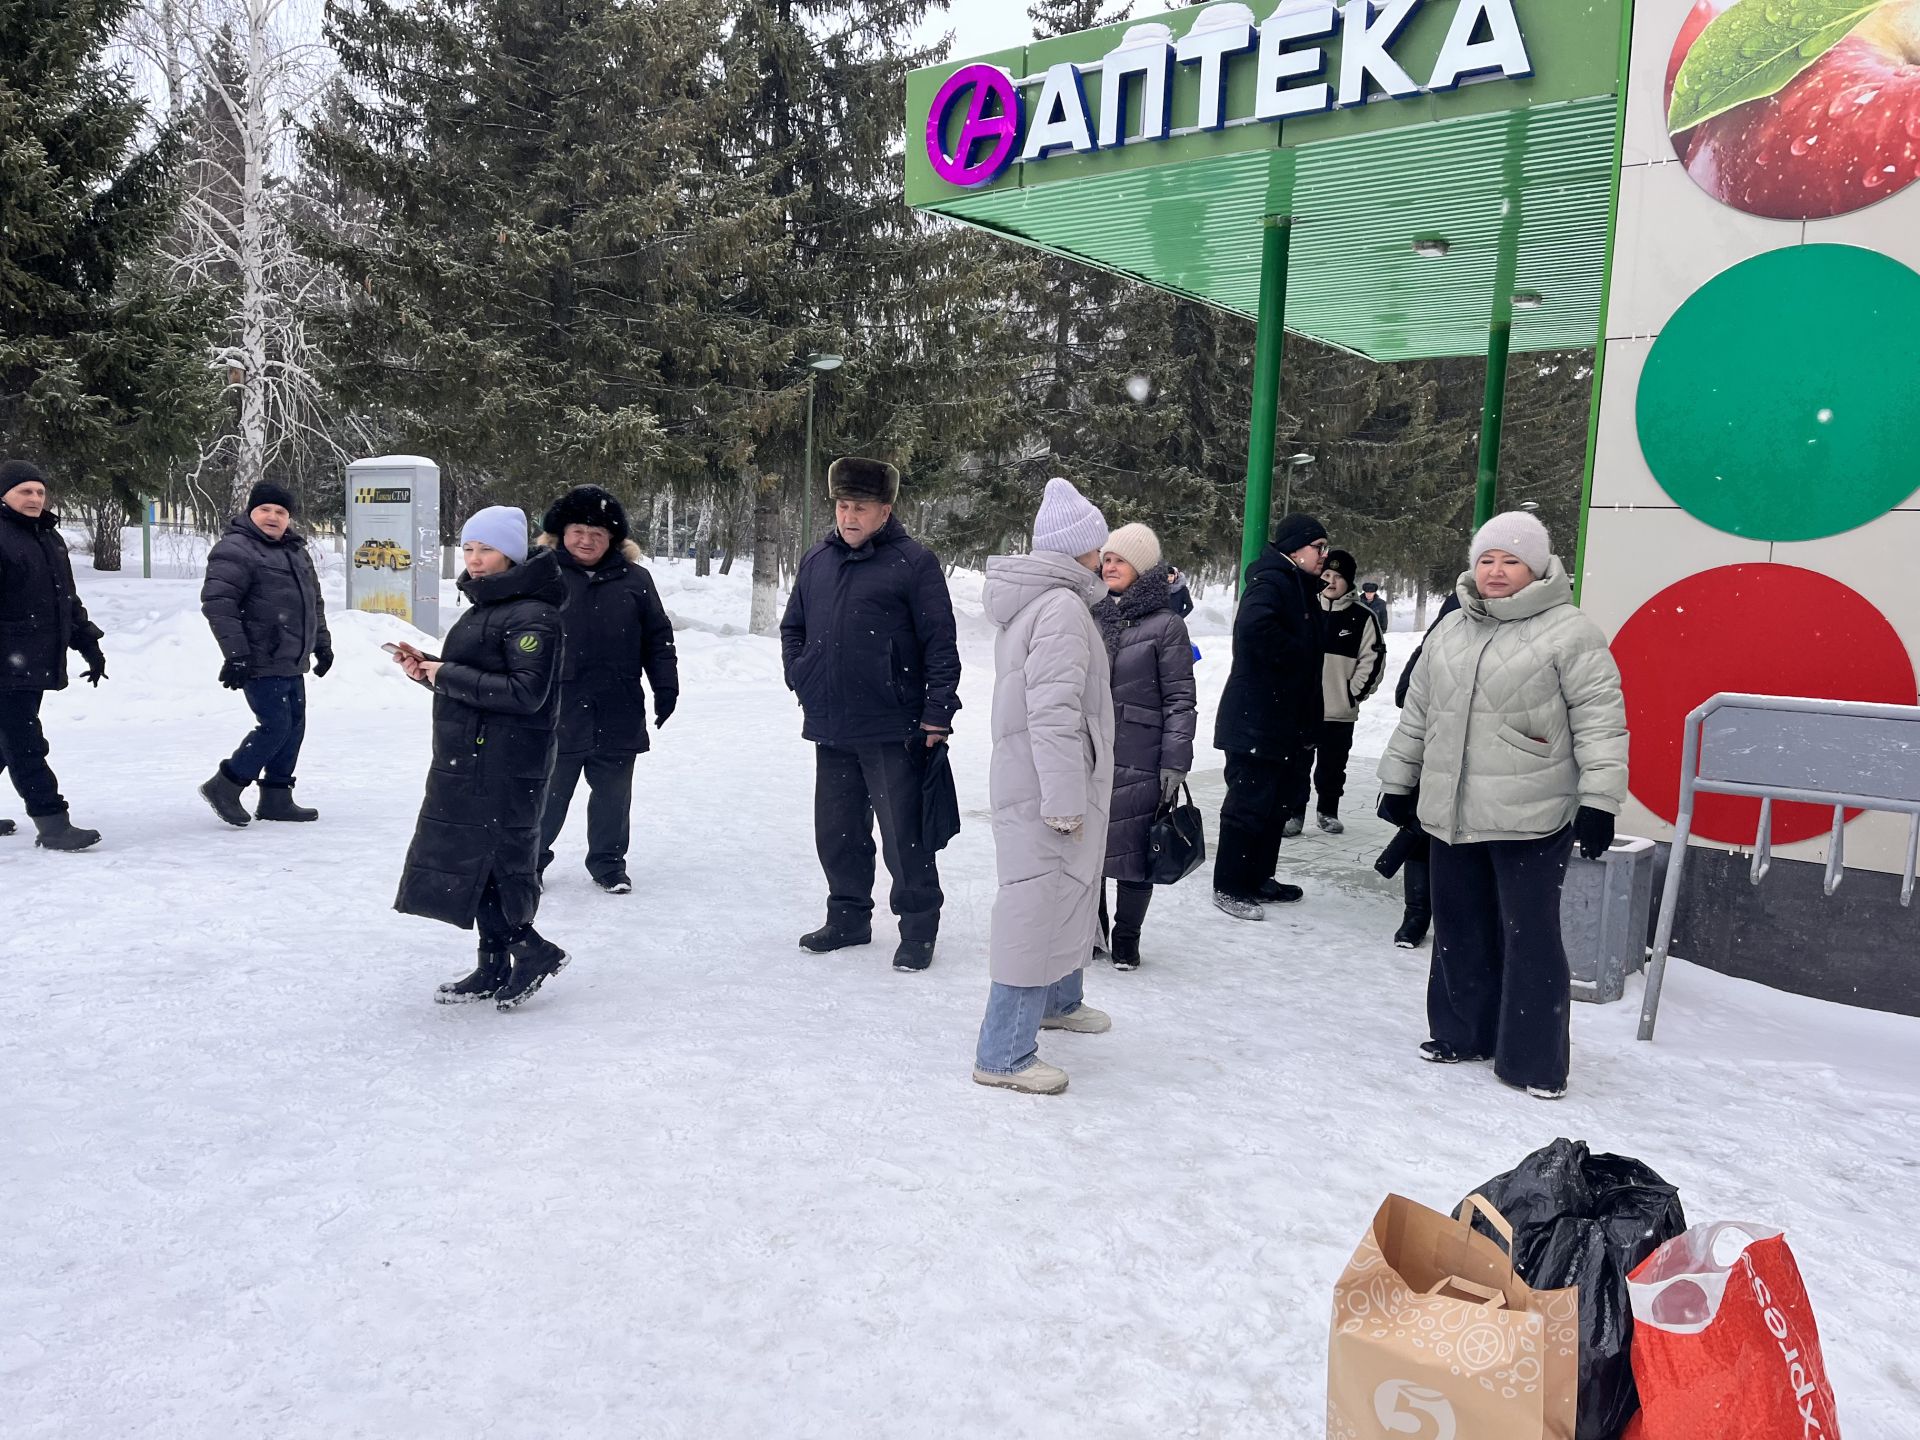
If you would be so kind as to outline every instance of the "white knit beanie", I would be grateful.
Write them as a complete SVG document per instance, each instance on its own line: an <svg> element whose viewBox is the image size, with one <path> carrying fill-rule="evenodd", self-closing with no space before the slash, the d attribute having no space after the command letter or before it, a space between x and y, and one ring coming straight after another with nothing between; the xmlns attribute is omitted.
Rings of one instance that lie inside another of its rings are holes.
<svg viewBox="0 0 1920 1440"><path fill-rule="evenodd" d="M1100 550L1108 534L1108 527L1100 510L1083 496L1065 478L1053 477L1047 482L1044 497L1034 523L1033 550L1065 554L1074 558Z"/></svg>
<svg viewBox="0 0 1920 1440"><path fill-rule="evenodd" d="M1552 557L1551 541L1547 529L1535 515L1525 511L1511 511L1496 515L1482 526L1474 536L1469 555L1469 566L1477 565L1479 558L1491 550L1501 550L1513 555L1525 563L1537 579L1545 575Z"/></svg>
<svg viewBox="0 0 1920 1440"><path fill-rule="evenodd" d="M461 542L477 541L503 553L516 564L523 563L527 557L529 529L526 513L517 507L492 506L481 509L466 521L461 533Z"/></svg>
<svg viewBox="0 0 1920 1440"><path fill-rule="evenodd" d="M1162 557L1160 544L1154 531L1144 524L1136 522L1122 526L1108 536L1103 547L1103 552L1113 553L1125 560L1139 573L1144 574L1160 565Z"/></svg>

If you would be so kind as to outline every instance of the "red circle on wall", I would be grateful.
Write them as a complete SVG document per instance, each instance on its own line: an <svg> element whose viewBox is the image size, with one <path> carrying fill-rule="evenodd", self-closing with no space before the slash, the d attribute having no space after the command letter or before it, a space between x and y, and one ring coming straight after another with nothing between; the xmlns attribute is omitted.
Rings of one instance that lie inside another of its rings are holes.
<svg viewBox="0 0 1920 1440"><path fill-rule="evenodd" d="M1622 627L1611 646L1622 673L1630 736L1630 787L1637 800L1670 824L1677 819L1685 717L1716 692L1740 692L1914 705L1917 695L1913 662L1899 636L1879 610L1854 590L1823 574L1780 564L1740 564L1696 573L1653 596ZM1703 838L1747 847L1754 842L1759 816L1758 800L1701 794L1696 805L1694 831ZM1824 835L1832 826L1831 810L1787 803L1774 807L1774 842L1784 844Z"/></svg>

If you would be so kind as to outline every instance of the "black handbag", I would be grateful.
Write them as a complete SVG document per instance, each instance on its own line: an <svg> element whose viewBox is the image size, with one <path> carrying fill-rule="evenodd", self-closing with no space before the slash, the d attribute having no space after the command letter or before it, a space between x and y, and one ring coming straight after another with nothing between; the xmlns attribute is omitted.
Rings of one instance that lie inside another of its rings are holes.
<svg viewBox="0 0 1920 1440"><path fill-rule="evenodd" d="M946 741L928 748L917 735L911 743L926 751L926 765L922 782L922 840L930 851L939 852L961 829L961 816Z"/></svg>
<svg viewBox="0 0 1920 1440"><path fill-rule="evenodd" d="M1178 803L1163 802L1157 810L1149 832L1147 866L1149 880L1156 885L1173 885L1184 879L1203 863L1206 857L1206 847L1201 813L1183 782Z"/></svg>

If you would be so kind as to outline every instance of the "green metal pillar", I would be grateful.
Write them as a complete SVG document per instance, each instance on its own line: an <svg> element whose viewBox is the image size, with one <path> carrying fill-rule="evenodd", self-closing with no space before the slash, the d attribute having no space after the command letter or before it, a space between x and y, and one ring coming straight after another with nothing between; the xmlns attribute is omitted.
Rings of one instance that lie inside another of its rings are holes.
<svg viewBox="0 0 1920 1440"><path fill-rule="evenodd" d="M1244 590L1246 573L1266 545L1271 525L1271 494L1283 348L1290 228L1290 218L1270 217L1265 221L1257 324L1252 417L1249 446L1240 584Z"/></svg>
<svg viewBox="0 0 1920 1440"><path fill-rule="evenodd" d="M1493 517L1496 508L1498 466L1511 329L1510 313L1496 319L1490 330L1486 382L1479 447L1474 525L1476 530ZM1510 308L1510 296L1502 296L1500 309Z"/></svg>
<svg viewBox="0 0 1920 1440"><path fill-rule="evenodd" d="M803 497L803 535L800 549L803 555L815 542L812 514L814 481L813 437L814 421L815 373L810 367L808 377L808 391L805 448L805 487Z"/></svg>
<svg viewBox="0 0 1920 1440"><path fill-rule="evenodd" d="M152 579L152 539L154 502L148 500L142 502L141 520L142 526L142 579Z"/></svg>

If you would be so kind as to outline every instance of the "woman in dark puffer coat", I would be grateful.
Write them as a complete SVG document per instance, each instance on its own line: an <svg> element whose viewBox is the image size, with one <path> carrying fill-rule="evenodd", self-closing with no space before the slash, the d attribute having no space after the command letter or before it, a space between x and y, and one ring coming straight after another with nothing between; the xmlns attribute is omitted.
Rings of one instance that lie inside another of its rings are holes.
<svg viewBox="0 0 1920 1440"><path fill-rule="evenodd" d="M469 519L461 534L466 571L458 585L471 606L449 631L439 658L402 645L394 656L408 676L433 689L433 755L423 803L395 902L396 910L479 931L478 962L472 974L439 987L440 1004L494 999L503 1012L519 1005L568 962L567 954L532 928L540 900L537 860L542 813L555 749L563 639L560 610L566 594L554 554L545 549L528 556L527 516L515 507L488 507Z"/></svg>
<svg viewBox="0 0 1920 1440"><path fill-rule="evenodd" d="M1197 716L1192 646L1184 620L1170 608L1169 584L1156 535L1145 525L1132 523L1110 533L1103 552L1103 576L1111 594L1092 611L1108 646L1115 717L1115 767L1105 873L1118 887L1109 937L1111 962L1120 970L1138 968L1140 930L1153 895L1148 870L1149 835L1158 807L1176 793L1191 768ZM1106 932L1108 911L1102 894L1101 926Z"/></svg>

